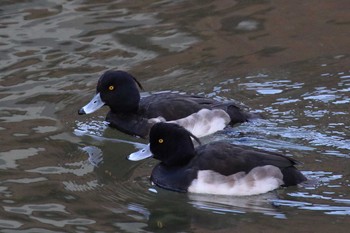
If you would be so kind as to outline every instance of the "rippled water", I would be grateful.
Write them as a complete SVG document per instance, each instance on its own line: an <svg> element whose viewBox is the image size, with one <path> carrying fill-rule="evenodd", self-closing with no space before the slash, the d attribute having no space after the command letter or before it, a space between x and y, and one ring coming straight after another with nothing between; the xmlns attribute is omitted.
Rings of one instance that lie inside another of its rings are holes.
<svg viewBox="0 0 350 233"><path fill-rule="evenodd" d="M350 93L349 2L345 0L333 1L145 1L41 0L6 1L0 2L0 185L0 232L234 232L347 232L350 226L350 161L350 126L349 113ZM151 186L148 176L156 162L151 159L139 162L126 161L125 156L143 147L146 141L128 136L107 127L103 121L107 108L92 115L78 116L76 111L92 97L97 79L105 69L125 69L134 74L148 91L177 90L222 99L236 99L264 115L264 119L227 129L203 140L223 140L284 153L302 162L300 169L312 180L304 186L285 188L263 195L248 197L227 197L174 193Z"/></svg>

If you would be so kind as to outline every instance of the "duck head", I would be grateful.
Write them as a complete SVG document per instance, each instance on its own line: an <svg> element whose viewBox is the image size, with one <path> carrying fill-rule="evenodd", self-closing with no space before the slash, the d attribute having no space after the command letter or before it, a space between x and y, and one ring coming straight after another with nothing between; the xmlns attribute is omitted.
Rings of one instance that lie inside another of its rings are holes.
<svg viewBox="0 0 350 233"><path fill-rule="evenodd" d="M152 153L154 158L161 161L165 165L170 167L173 166L180 166L188 163L195 155L195 151L193 143L191 138L195 139L199 143L200 143L199 139L192 134L181 126L173 123L157 123L151 128L150 135L150 149Z"/></svg>
<svg viewBox="0 0 350 233"><path fill-rule="evenodd" d="M139 105L140 97L139 89L137 88L143 89L140 83L130 74L124 71L118 71L111 70L105 72L99 79L96 89L96 94L90 102L78 111L78 115L88 114L92 113L99 109L105 105L109 106L113 113L126 113L133 112L137 111Z"/></svg>

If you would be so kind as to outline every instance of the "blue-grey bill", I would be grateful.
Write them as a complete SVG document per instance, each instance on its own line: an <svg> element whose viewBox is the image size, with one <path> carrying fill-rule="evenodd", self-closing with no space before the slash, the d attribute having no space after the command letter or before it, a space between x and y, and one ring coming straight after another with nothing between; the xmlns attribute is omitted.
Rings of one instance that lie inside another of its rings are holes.
<svg viewBox="0 0 350 233"><path fill-rule="evenodd" d="M94 112L99 109L106 104L101 100L100 93L97 93L89 103L79 110L79 112L78 112L80 115L93 113Z"/></svg>
<svg viewBox="0 0 350 233"><path fill-rule="evenodd" d="M145 159L153 156L153 155L150 150L150 146L149 144L142 149L127 156L127 159L131 161L137 161Z"/></svg>

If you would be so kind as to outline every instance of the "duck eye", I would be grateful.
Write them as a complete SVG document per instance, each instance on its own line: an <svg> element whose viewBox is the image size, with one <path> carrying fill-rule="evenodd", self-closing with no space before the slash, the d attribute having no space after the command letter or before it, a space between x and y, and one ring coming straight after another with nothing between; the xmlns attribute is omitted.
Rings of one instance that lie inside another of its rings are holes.
<svg viewBox="0 0 350 233"><path fill-rule="evenodd" d="M158 141L161 145L164 141L163 139L159 139Z"/></svg>
<svg viewBox="0 0 350 233"><path fill-rule="evenodd" d="M107 88L111 91L114 90L114 86L112 85Z"/></svg>

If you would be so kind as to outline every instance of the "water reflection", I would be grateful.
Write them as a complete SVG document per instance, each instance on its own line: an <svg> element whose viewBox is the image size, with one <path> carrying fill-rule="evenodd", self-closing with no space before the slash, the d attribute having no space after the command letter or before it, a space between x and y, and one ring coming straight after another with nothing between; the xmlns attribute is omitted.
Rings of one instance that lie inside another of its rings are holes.
<svg viewBox="0 0 350 233"><path fill-rule="evenodd" d="M18 166L16 162L18 160L20 160L25 159L38 154L38 152L42 151L46 151L45 150L44 148L28 148L26 149L21 149L13 150L2 152L0 154L0 169L12 169L17 167Z"/></svg>
<svg viewBox="0 0 350 233"><path fill-rule="evenodd" d="M255 196L241 197L221 196L201 195L191 194L189 195L190 203L195 207L201 209L209 210L215 213L228 213L243 214L248 212L250 213L254 212L261 213L267 215L273 216L276 218L285 218L284 214L274 207L271 201L272 200L278 199L277 194L278 193L272 192L261 195Z"/></svg>
<svg viewBox="0 0 350 233"><path fill-rule="evenodd" d="M60 214L67 215L68 213L65 209L65 207L61 205L52 203L52 204L29 205L25 205L20 207L10 207L4 206L4 210L11 213L15 213L20 214L27 215L31 218L39 221L40 222L52 225L58 227L64 227L67 225L82 225L91 224L95 222L95 221L87 219L77 218L73 219L55 220L52 219L53 216L56 215L55 218L59 218ZM40 216L39 218L40 214L37 215L33 215L34 212L38 213L42 212L43 213L41 217ZM53 214L48 214L48 213L52 213Z"/></svg>
<svg viewBox="0 0 350 233"><path fill-rule="evenodd" d="M300 83L298 82L294 83L290 80L282 80L284 79L276 80L269 80L269 75L259 74L255 76L248 76L244 78L249 82L245 83L241 83L240 85L245 86L243 87L247 90L253 90L257 92L258 94L269 95L277 94L294 89L298 89L303 87L304 83ZM264 79L267 79L267 81L263 82Z"/></svg>
<svg viewBox="0 0 350 233"><path fill-rule="evenodd" d="M350 82L346 1L297 2L249 1L159 1L151 2L74 0L57 2L51 1L30 0L0 2L0 131L0 169L2 178L0 182L1 209L0 232L172 232L238 231L251 232L264 228L268 231L299 231L301 225L306 231L323 232L328 231L341 232L349 228L349 174L348 170L350 125L349 120ZM236 143L284 153L304 162L300 167L307 176L318 181L315 185L282 189L259 197L243 198L210 197L178 194L158 189L150 184L149 175L155 163L151 160L135 163L125 160L126 155L140 148L146 141L121 134L106 127L103 112L76 121L76 109L89 99L101 71L114 68L125 69L136 75L148 91L175 90L204 95L220 99L236 99L265 115L266 119L228 129L205 140L226 140ZM302 223L317 222L308 226Z"/></svg>
<svg viewBox="0 0 350 233"><path fill-rule="evenodd" d="M0 226L1 228L12 229L18 228L22 226L23 224L20 222L7 219L1 219L0 222Z"/></svg>

